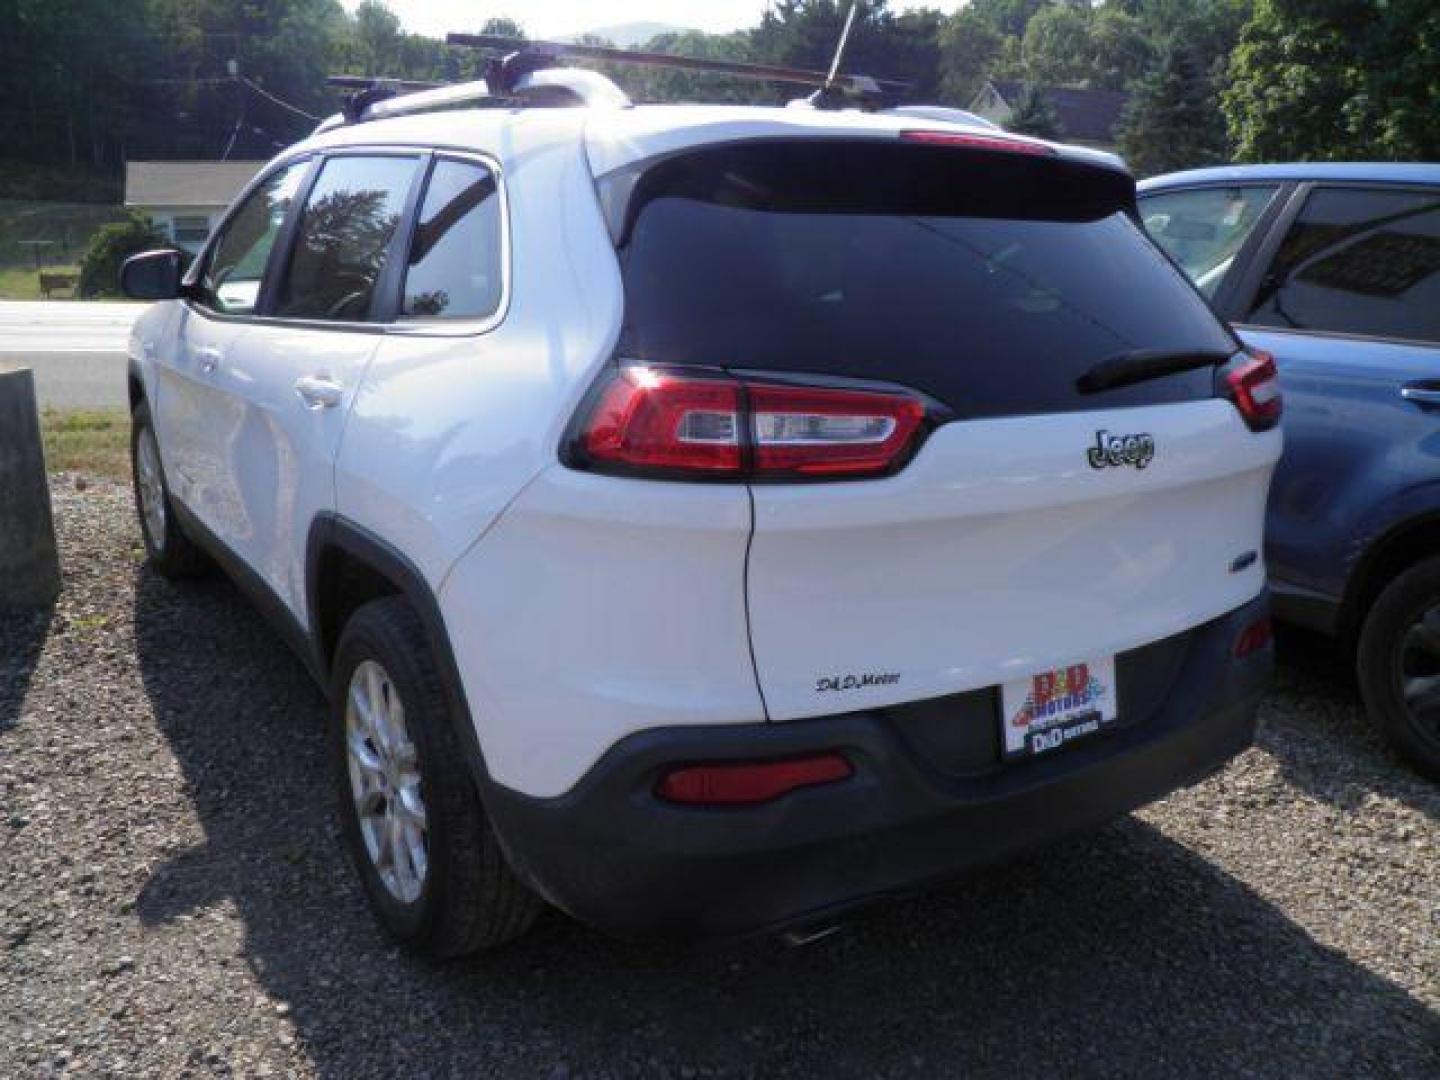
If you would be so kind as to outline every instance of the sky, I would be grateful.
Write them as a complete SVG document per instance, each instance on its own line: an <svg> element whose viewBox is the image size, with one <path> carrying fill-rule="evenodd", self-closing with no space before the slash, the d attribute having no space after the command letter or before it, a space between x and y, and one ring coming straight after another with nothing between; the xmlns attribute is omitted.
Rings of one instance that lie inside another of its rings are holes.
<svg viewBox="0 0 1440 1080"><path fill-rule="evenodd" d="M439 37L448 31L477 31L489 17L506 16L517 20L530 36L543 38L582 33L598 27L641 21L654 21L713 32L722 32L756 25L767 5L765 0L543 0L385 0L408 31ZM925 6L948 8L960 7L959 3L931 3ZM360 0L341 0L347 9L353 10ZM891 8L899 11L911 5L896 2Z"/></svg>

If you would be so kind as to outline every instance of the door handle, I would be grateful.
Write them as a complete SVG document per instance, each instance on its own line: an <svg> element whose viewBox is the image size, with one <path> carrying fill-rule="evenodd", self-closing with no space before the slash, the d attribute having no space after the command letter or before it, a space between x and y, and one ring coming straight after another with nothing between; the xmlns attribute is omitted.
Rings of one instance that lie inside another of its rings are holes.
<svg viewBox="0 0 1440 1080"><path fill-rule="evenodd" d="M296 380L294 387L297 394L308 409L314 410L333 407L341 402L344 392L342 386L327 378L316 376L305 376Z"/></svg>
<svg viewBox="0 0 1440 1080"><path fill-rule="evenodd" d="M1400 392L1403 398L1425 408L1440 407L1440 385L1433 383L1415 383L1403 387Z"/></svg>
<svg viewBox="0 0 1440 1080"><path fill-rule="evenodd" d="M213 374L218 368L223 355L217 348L203 347L196 350L196 355L198 366L202 374Z"/></svg>

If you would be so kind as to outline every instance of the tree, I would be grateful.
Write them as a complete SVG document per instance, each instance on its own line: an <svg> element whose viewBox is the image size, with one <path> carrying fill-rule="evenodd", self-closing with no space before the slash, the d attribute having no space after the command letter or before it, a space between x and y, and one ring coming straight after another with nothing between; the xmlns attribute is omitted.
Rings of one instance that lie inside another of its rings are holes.
<svg viewBox="0 0 1440 1080"><path fill-rule="evenodd" d="M973 5L962 9L944 22L938 33L941 77L940 89L942 98L964 106L970 102L1002 59L1008 39L987 21L974 14Z"/></svg>
<svg viewBox="0 0 1440 1080"><path fill-rule="evenodd" d="M1010 118L1005 125L1009 131L1051 140L1060 140L1063 136L1063 126L1052 105L1037 86L1028 82L1023 88L1020 97Z"/></svg>
<svg viewBox="0 0 1440 1080"><path fill-rule="evenodd" d="M158 228L148 216L131 211L127 213L126 219L102 227L94 234L89 248L81 261L77 295L86 298L120 295L119 276L122 264L129 256L147 250L173 246L168 236Z"/></svg>
<svg viewBox="0 0 1440 1080"><path fill-rule="evenodd" d="M1183 32L1177 32L1170 42L1159 67L1142 81L1123 117L1120 129L1120 148L1133 170L1143 176L1226 161L1228 148L1224 121L1210 77L1201 59Z"/></svg>
<svg viewBox="0 0 1440 1080"><path fill-rule="evenodd" d="M1156 51L1140 20L1117 7L1108 6L1097 11L1090 23L1091 69L1088 84L1100 89L1125 90L1148 70L1155 61Z"/></svg>
<svg viewBox="0 0 1440 1080"><path fill-rule="evenodd" d="M507 37L526 40L527 36L521 24L513 18L502 16L489 18L482 26L480 32L482 34Z"/></svg>
<svg viewBox="0 0 1440 1080"><path fill-rule="evenodd" d="M1384 4L1356 0L1258 0L1230 64L1230 84L1222 103L1239 159L1250 161L1372 158L1434 160L1440 153L1440 11L1431 0L1391 0Z"/></svg>
<svg viewBox="0 0 1440 1080"><path fill-rule="evenodd" d="M1089 9L1053 4L1042 9L1030 19L1023 35L1021 53L1028 78L1038 83L1052 85L1078 84L1087 81L1093 69Z"/></svg>
<svg viewBox="0 0 1440 1080"><path fill-rule="evenodd" d="M902 79L912 83L911 98L933 101L940 82L940 51L937 37L943 17L936 11L922 11L898 16L888 10L887 0L859 0L860 5L842 66L842 71ZM757 61L821 71L828 70L840 39L850 4L836 0L776 0L763 15L760 25L750 33L752 51Z"/></svg>
<svg viewBox="0 0 1440 1080"><path fill-rule="evenodd" d="M1036 13L1053 0L973 0L964 10L1003 36L1020 38L1024 36L1029 22Z"/></svg>

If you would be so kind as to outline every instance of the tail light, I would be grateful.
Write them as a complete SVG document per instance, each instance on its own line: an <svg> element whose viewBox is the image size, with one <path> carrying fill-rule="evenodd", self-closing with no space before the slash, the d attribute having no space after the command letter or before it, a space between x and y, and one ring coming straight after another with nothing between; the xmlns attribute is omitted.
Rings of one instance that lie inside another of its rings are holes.
<svg viewBox="0 0 1440 1080"><path fill-rule="evenodd" d="M1270 616L1266 615L1247 625L1236 640L1233 651L1235 658L1242 659L1268 646L1273 641L1273 624Z"/></svg>
<svg viewBox="0 0 1440 1080"><path fill-rule="evenodd" d="M730 762L690 765L671 770L662 777L656 789L657 795L668 801L691 805L753 805L769 801L799 788L844 780L853 775L853 767L843 755L833 752L811 756L764 762Z"/></svg>
<svg viewBox="0 0 1440 1080"><path fill-rule="evenodd" d="M1272 354L1259 350L1251 350L1221 369L1226 391L1252 431L1272 430L1279 422L1284 408L1276 365Z"/></svg>
<svg viewBox="0 0 1440 1080"><path fill-rule="evenodd" d="M901 466L915 447L926 421L926 404L908 392L785 384L738 378L719 372L681 373L633 365L619 368L595 394L577 419L569 446L571 464L598 471L672 478L772 479L836 479L884 475Z"/></svg>

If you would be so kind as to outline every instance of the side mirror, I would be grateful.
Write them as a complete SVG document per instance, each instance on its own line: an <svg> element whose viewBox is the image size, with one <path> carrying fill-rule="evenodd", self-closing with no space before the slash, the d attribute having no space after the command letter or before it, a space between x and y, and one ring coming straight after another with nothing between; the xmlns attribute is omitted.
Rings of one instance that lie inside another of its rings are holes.
<svg viewBox="0 0 1440 1080"><path fill-rule="evenodd" d="M120 290L129 298L141 300L162 300L175 299L182 295L183 255L179 250L168 249L148 251L129 257L122 266L120 274Z"/></svg>

